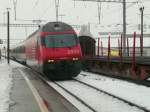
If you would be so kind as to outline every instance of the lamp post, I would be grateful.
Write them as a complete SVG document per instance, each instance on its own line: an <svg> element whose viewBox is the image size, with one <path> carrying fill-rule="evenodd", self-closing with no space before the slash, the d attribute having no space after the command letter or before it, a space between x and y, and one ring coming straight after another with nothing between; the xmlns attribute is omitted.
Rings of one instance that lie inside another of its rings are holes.
<svg viewBox="0 0 150 112"><path fill-rule="evenodd" d="M142 7L140 8L141 16L141 31L140 44L141 52L141 56L143 56L143 15L144 7Z"/></svg>
<svg viewBox="0 0 150 112"><path fill-rule="evenodd" d="M123 0L123 38L122 43L123 41L122 45L123 43L123 56L126 56L126 0Z"/></svg>
<svg viewBox="0 0 150 112"><path fill-rule="evenodd" d="M10 8L7 8L7 62L9 65L10 55L9 57L10 47L10 42L9 35L10 37L9 33L10 35L9 28L9 12Z"/></svg>
<svg viewBox="0 0 150 112"><path fill-rule="evenodd" d="M59 18L58 14L59 16L59 11L58 13L59 9L59 0L55 0L55 4L56 12L56 21L58 21L58 16Z"/></svg>

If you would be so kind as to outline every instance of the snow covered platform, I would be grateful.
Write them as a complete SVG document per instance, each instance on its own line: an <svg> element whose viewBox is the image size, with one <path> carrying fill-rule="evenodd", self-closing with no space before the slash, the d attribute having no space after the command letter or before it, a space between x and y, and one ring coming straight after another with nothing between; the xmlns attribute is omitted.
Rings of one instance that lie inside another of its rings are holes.
<svg viewBox="0 0 150 112"><path fill-rule="evenodd" d="M46 86L33 72L32 74L32 70L28 69L25 67L15 62L12 61L11 60L9 65L7 64L7 60L4 59L0 60L0 112L52 112L50 111L57 112L79 112L78 109L71 104L61 96L55 92L53 88L52 90L49 86Z"/></svg>
<svg viewBox="0 0 150 112"><path fill-rule="evenodd" d="M32 92L28 86L24 78L19 72L17 68L17 67L22 66L16 63L12 62L8 65L6 60L5 59L1 59L3 60L0 60L0 99L3 99L1 100L0 101L0 112L34 112L41 112L41 111L37 102Z"/></svg>
<svg viewBox="0 0 150 112"><path fill-rule="evenodd" d="M10 112L41 112L38 104L36 100L33 95L32 91L31 90L27 84L24 78L20 73L18 70L19 69L14 69L13 67L12 71L13 71L12 73L13 83L11 92L10 97L12 101L10 102L12 102L10 108Z"/></svg>
<svg viewBox="0 0 150 112"><path fill-rule="evenodd" d="M11 73L11 69L6 63L4 60L0 60L0 112L7 112L9 109L10 100L9 96L11 95L9 95L11 88L12 82Z"/></svg>

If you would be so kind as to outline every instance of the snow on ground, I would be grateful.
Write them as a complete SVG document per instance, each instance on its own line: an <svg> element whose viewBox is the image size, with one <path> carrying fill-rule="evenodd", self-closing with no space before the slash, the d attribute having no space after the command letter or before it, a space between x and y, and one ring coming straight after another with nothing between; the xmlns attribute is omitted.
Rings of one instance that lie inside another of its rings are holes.
<svg viewBox="0 0 150 112"><path fill-rule="evenodd" d="M98 88L108 92L109 93L111 93L117 96L127 100L143 107L148 108L146 109L150 110L150 87L147 87L138 85L124 81L123 81L116 79L106 77L90 73L86 72L81 72L82 74L86 74L85 76L81 75L78 76L77 79L84 82L94 86Z"/></svg>
<svg viewBox="0 0 150 112"><path fill-rule="evenodd" d="M8 65L4 59L0 60L0 112L8 112L9 108L9 104L10 100L9 96L12 82L11 71L11 67L9 66Z"/></svg>
<svg viewBox="0 0 150 112"><path fill-rule="evenodd" d="M89 109L89 108L84 106L84 104L83 104L73 97L68 93L58 86L52 82L48 82L48 84L61 94L63 96L76 107L77 107L80 112L94 112L90 110Z"/></svg>
<svg viewBox="0 0 150 112"><path fill-rule="evenodd" d="M79 86L79 83L75 84L77 83L73 81L62 81L64 82L59 82L60 84L72 93L76 95L81 99L83 100L91 106L98 112L142 112L144 111L140 110L133 106L130 106L127 104L114 98L107 95L99 92L93 89L81 84ZM86 108L82 106L83 104L78 103L80 102L74 101L76 100L63 90L59 87L54 84L55 83L49 82L50 85L54 88L61 94L66 98L74 105L78 108L80 112L91 112L90 110L84 109Z"/></svg>
<svg viewBox="0 0 150 112"><path fill-rule="evenodd" d="M97 91L97 90L91 88L77 82L73 81L59 81L61 82L56 82L58 83L69 91L77 96L84 101L89 105L94 108L97 112L142 112L144 111L140 110L137 108L133 106L128 105L128 104L121 101L105 94Z"/></svg>
<svg viewBox="0 0 150 112"><path fill-rule="evenodd" d="M13 103L10 99L10 95L12 84L12 72L13 74L12 70L13 68L20 67L21 65L16 63L12 61L11 60L9 65L7 64L7 60L3 58L0 60L0 112L8 112L9 110L9 106L12 102Z"/></svg>

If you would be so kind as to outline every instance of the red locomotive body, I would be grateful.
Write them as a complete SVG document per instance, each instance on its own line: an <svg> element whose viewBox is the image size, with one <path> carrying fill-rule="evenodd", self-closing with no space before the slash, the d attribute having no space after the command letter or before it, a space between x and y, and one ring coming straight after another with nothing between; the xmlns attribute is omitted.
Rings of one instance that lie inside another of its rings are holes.
<svg viewBox="0 0 150 112"><path fill-rule="evenodd" d="M43 73L49 77L53 79L62 79L71 78L76 76L80 73L81 69L80 59L82 58L82 55L80 46L79 41L75 32L71 26L67 24L60 22L50 22L45 25L32 34L24 41L22 45L25 46L25 52L24 52L26 56L24 57L27 59L23 59L21 60L25 60L26 64L34 69L39 71L39 72Z"/></svg>

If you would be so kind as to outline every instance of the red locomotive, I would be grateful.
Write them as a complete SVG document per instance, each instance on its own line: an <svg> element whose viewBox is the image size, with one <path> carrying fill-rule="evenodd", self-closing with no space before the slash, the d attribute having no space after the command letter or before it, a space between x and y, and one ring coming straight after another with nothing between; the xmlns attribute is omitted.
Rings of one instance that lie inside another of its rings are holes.
<svg viewBox="0 0 150 112"><path fill-rule="evenodd" d="M26 63L27 65L40 72L43 73L52 79L66 79L71 78L76 76L80 73L81 69L80 59L82 58L82 54L80 46L79 41L75 32L71 26L65 23L61 22L50 22L46 24L30 35L24 42L12 49L12 57L19 61Z"/></svg>

